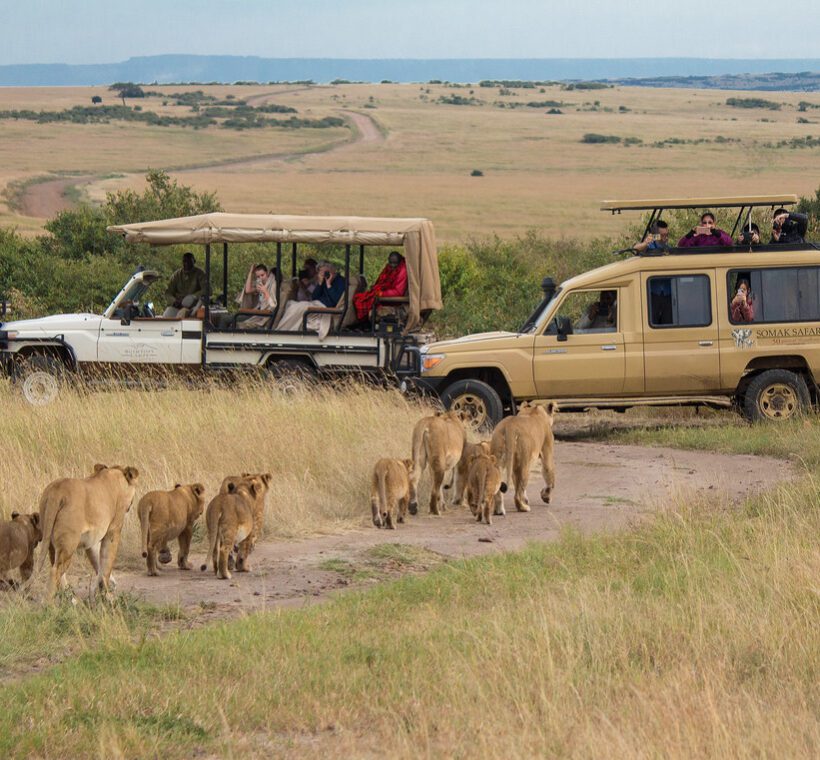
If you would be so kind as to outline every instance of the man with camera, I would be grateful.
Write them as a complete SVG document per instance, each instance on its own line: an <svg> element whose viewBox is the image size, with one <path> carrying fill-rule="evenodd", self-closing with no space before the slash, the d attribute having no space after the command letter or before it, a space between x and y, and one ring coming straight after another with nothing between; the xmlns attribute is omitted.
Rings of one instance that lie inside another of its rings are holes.
<svg viewBox="0 0 820 760"><path fill-rule="evenodd" d="M341 300L346 288L346 282L344 277L338 274L335 265L327 261L323 261L319 263L317 272L320 283L312 293L312 300L304 302L292 301L288 303L277 329L285 331L302 331L304 315L309 312L306 325L308 330L317 330L320 340L324 339L332 326L332 314L321 314L322 310L335 309Z"/></svg>
<svg viewBox="0 0 820 760"><path fill-rule="evenodd" d="M700 220L700 225L692 229L682 238L678 241L678 247L729 246L733 246L733 241L730 235L724 231L716 227L715 217L712 213L707 211L702 214Z"/></svg>
<svg viewBox="0 0 820 760"><path fill-rule="evenodd" d="M643 241L635 244L633 248L640 253L657 250L667 250L669 246L669 230L667 222L658 219L653 225Z"/></svg>
<svg viewBox="0 0 820 760"><path fill-rule="evenodd" d="M783 208L779 208L773 213L772 234L770 241L771 244L800 244L804 243L804 236L807 230L808 224L808 215L794 212L789 212Z"/></svg>

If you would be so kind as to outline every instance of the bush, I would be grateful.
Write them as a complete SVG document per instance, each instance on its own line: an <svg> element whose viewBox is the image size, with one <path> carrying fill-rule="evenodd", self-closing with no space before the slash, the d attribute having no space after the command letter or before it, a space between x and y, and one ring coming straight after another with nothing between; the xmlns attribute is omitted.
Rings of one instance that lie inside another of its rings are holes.
<svg viewBox="0 0 820 760"><path fill-rule="evenodd" d="M743 98L731 97L726 100L726 105L739 108L759 108L771 110L780 110L781 104L768 100L760 98Z"/></svg>
<svg viewBox="0 0 820 760"><path fill-rule="evenodd" d="M613 143L621 143L621 137L613 135L604 135L596 133L587 133L582 136L581 142L590 144Z"/></svg>
<svg viewBox="0 0 820 760"><path fill-rule="evenodd" d="M483 171L478 169L473 169L470 175L470 176L475 177L480 177L484 176Z"/></svg>

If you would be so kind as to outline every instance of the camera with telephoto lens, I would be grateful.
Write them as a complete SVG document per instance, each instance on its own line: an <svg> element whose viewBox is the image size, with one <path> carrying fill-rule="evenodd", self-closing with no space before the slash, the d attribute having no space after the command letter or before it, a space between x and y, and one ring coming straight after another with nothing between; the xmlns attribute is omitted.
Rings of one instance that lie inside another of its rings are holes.
<svg viewBox="0 0 820 760"><path fill-rule="evenodd" d="M741 240L742 244L747 245L751 245L753 242L753 238L756 232L747 228L742 231Z"/></svg>

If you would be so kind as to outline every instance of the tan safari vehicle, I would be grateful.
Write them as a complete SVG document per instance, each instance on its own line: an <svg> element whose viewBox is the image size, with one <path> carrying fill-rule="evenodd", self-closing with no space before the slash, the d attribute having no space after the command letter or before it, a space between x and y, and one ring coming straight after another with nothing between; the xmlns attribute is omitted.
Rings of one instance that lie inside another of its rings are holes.
<svg viewBox="0 0 820 760"><path fill-rule="evenodd" d="M572 278L556 288L549 277L543 282L544 298L519 332L496 332L431 343L420 348L419 386L438 395L446 408L460 410L478 426L492 426L524 400L557 399L563 411L608 408L620 411L636 405L698 405L739 408L750 420L783 420L801 413L817 402L820 373L820 248L813 244L768 244L773 210L797 203L796 195L781 196L604 202L604 211L651 211L646 234L657 231L662 212L668 209L739 209L731 239L748 239L754 213L758 213L764 244L678 248L662 246L641 253L628 248L623 259Z"/></svg>

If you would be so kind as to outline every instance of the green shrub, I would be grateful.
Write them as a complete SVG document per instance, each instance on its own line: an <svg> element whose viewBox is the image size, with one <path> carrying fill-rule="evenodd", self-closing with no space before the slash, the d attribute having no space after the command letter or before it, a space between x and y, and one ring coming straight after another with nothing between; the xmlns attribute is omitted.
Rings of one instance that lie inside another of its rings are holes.
<svg viewBox="0 0 820 760"><path fill-rule="evenodd" d="M613 143L621 143L621 137L613 135L606 135L595 133L585 133L581 139L582 143L594 144Z"/></svg>

